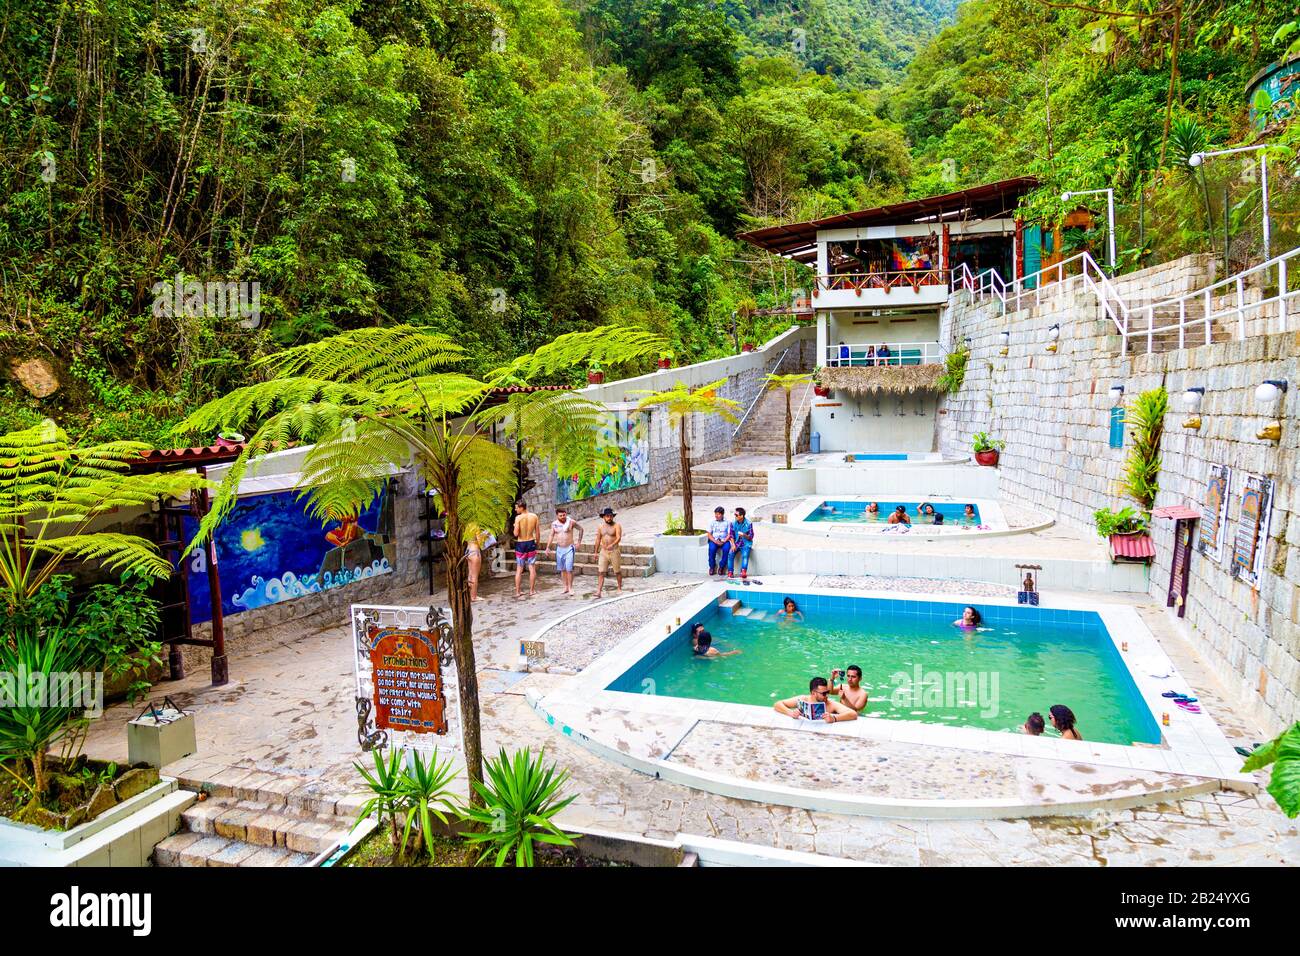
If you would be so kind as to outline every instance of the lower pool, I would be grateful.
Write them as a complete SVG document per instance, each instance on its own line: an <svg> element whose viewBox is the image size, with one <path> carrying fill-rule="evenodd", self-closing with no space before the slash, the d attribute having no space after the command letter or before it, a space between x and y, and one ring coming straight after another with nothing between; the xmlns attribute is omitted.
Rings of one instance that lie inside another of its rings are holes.
<svg viewBox="0 0 1300 956"><path fill-rule="evenodd" d="M965 503L953 502L838 500L826 500L815 506L803 520L807 522L825 522L851 524L887 523L890 515L902 504L912 524L934 524L934 516L920 513L922 505L929 504L933 509L935 515L943 515L943 525L958 525L977 526L981 523L979 506L971 503L973 513L967 516ZM873 513L868 508L874 503L878 510Z"/></svg>
<svg viewBox="0 0 1300 956"><path fill-rule="evenodd" d="M711 603L608 686L612 690L771 707L775 700L806 693L811 676L831 677L831 669L859 665L870 700L864 716L1017 732L1031 712L1046 714L1054 703L1071 707L1085 740L1114 744L1159 743L1162 734L1097 613L1043 608L994 606L983 609L983 627L969 631L952 626L964 607L954 603L793 594L804 620L788 622L774 617L785 594L748 588L726 592L726 597L741 601L747 617ZM702 660L691 653L690 626L702 621L720 650L741 650L739 655Z"/></svg>

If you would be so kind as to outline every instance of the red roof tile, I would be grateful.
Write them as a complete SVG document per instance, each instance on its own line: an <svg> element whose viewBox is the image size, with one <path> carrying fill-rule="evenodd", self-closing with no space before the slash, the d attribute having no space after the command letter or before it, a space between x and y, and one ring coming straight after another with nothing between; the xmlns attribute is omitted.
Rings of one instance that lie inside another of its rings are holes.
<svg viewBox="0 0 1300 956"><path fill-rule="evenodd" d="M1155 554L1154 544L1150 536L1145 534L1131 535L1116 534L1109 537L1112 553L1115 557L1133 560L1146 560L1154 558Z"/></svg>
<svg viewBox="0 0 1300 956"><path fill-rule="evenodd" d="M1199 519L1201 515L1200 511L1186 505L1173 505L1154 509L1152 513L1153 517L1158 518L1177 520Z"/></svg>
<svg viewBox="0 0 1300 956"><path fill-rule="evenodd" d="M189 467L222 463L235 460L243 450L245 444L219 439L214 444L174 449L152 449L141 453L139 462L132 466L132 471L147 471Z"/></svg>

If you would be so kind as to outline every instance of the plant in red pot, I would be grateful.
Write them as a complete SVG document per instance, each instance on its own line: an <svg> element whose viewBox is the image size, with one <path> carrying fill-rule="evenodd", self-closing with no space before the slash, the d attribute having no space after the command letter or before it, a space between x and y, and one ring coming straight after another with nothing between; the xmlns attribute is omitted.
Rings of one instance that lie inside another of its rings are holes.
<svg viewBox="0 0 1300 956"><path fill-rule="evenodd" d="M589 365L587 372L587 379L589 384L602 384L604 380L604 372L598 363L593 363Z"/></svg>
<svg viewBox="0 0 1300 956"><path fill-rule="evenodd" d="M816 396L826 398L830 397L831 391L829 386L824 384L818 377L814 376L813 381L813 391Z"/></svg>
<svg viewBox="0 0 1300 956"><path fill-rule="evenodd" d="M977 432L973 438L973 450L977 463L984 466L996 466L999 459L999 452L1005 448L1005 441L993 438L986 432Z"/></svg>
<svg viewBox="0 0 1300 956"><path fill-rule="evenodd" d="M672 368L675 356L673 352L669 351L660 352L658 359L658 368L663 369L667 369Z"/></svg>
<svg viewBox="0 0 1300 956"><path fill-rule="evenodd" d="M742 352L748 353L755 351L755 345L751 343L747 342L742 345Z"/></svg>

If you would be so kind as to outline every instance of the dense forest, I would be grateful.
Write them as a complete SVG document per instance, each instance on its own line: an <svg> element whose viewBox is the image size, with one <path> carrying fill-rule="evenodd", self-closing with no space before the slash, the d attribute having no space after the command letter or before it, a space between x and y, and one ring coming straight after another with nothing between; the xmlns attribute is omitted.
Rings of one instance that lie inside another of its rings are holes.
<svg viewBox="0 0 1300 956"><path fill-rule="evenodd" d="M1201 182L1186 171L1190 150L1253 140L1243 89L1252 73L1285 52L1293 10L1250 0L1135 0L1059 3L1046 0L967 0L955 13L949 0L770 2L690 0L237 0L11 0L0 13L0 373L38 357L56 372L57 388L39 399L12 374L0 376L0 429L54 417L77 436L169 442L168 428L194 405L249 379L249 360L272 348L355 327L403 320L452 333L485 369L564 332L604 323L636 324L668 335L680 362L727 353L785 323L749 316L807 281L793 265L763 256L733 237L750 226L812 217L1031 172L1045 181L1029 203L1037 216L1060 215L1060 189L1115 185L1122 195L1122 242L1129 265L1212 245L1223 232L1247 242L1259 192L1226 162ZM185 283L217 281L256 289L256 315L186 308ZM1274 162L1281 215L1275 249L1295 244L1290 163ZM1279 159L1291 156L1292 124L1276 121L1266 131Z"/></svg>

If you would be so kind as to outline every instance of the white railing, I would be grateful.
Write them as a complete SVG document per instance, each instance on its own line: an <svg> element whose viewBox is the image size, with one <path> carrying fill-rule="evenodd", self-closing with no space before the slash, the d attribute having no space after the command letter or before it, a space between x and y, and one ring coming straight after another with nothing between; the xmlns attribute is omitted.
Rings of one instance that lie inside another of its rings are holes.
<svg viewBox="0 0 1300 956"><path fill-rule="evenodd" d="M906 342L837 344L826 346L823 364L829 367L856 367L887 366L894 367L941 363L945 361L946 351L939 342ZM881 349L887 349L887 354L881 355Z"/></svg>
<svg viewBox="0 0 1300 956"><path fill-rule="evenodd" d="M1300 247L1198 290L1152 303L1131 306L1120 296L1106 272L1085 252L1008 284L993 269L976 274L964 263L952 270L951 289L969 291L974 299L995 299L1001 301L1002 311L1026 308L1031 297L1034 305L1081 288L1092 292L1122 338L1121 354L1127 354L1131 339L1145 340L1147 353L1154 352L1156 336L1177 333L1179 349L1195 340L1195 344L1211 344L1215 320L1227 327L1236 325L1236 339L1246 339L1248 315L1254 312L1277 332L1288 332L1290 316L1297 314L1300 291L1288 288L1291 275L1300 272ZM1247 302L1247 283L1262 293L1257 301ZM1276 317L1270 324L1265 309L1276 307ZM1226 296L1229 302L1223 307L1216 304Z"/></svg>
<svg viewBox="0 0 1300 956"><path fill-rule="evenodd" d="M764 379L758 392L741 417L733 432L733 440L738 436L750 414L767 393L769 389L768 382ZM772 367L766 374L776 374L788 355L791 348L802 348L798 343L785 349Z"/></svg>
<svg viewBox="0 0 1300 956"><path fill-rule="evenodd" d="M923 287L943 287L948 281L947 270L931 268L897 271L887 271L856 273L841 273L817 276L814 293L838 291L852 291L860 294L868 290L879 290L887 293L899 289L908 289L919 293Z"/></svg>

